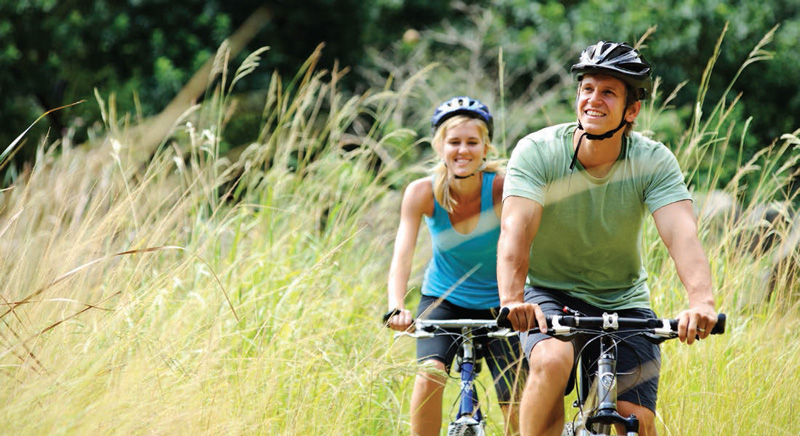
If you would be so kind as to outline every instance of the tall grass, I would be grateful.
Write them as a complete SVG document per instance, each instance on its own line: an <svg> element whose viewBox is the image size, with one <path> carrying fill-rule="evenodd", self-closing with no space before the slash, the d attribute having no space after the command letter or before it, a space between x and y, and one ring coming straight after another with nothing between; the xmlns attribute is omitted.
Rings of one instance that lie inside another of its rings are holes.
<svg viewBox="0 0 800 436"><path fill-rule="evenodd" d="M287 84L274 75L264 102L260 135L233 161L218 152L233 105L232 84L257 65L261 52L256 52L230 78L224 61L216 70L218 87L209 90L207 102L186 113L157 151L142 154L129 131L129 119L115 115L112 98L99 98L108 136L90 148L72 148L67 141L41 145L37 165L11 189L0 193L0 286L3 308L0 329L0 401L0 434L406 434L412 375L416 372L412 341L395 341L376 319L385 303L385 279L397 217L398 195L392 186L402 184L416 169L399 164L415 145L414 133L395 128L409 96L426 83L427 69L396 86L347 97L335 87L343 71L317 71L315 54ZM791 434L799 423L793 408L793 387L800 381L794 332L798 327L796 283L787 269L771 299L741 299L741 293L761 287L760 275L769 268L768 257L743 250L738 237L747 232L744 221L727 217L722 226L701 221L704 240L714 270L720 309L730 314L729 333L694 346L666 345L659 414L664 434ZM651 227L647 239L656 310L666 316L685 307L683 292L667 256ZM786 137L741 171L760 165L775 169L755 188L758 203L781 199L790 169L784 163L796 137ZM684 164L697 166L697 157L733 140L714 130L715 121L691 127L678 153ZM500 433L499 409L490 406L491 434ZM734 182L725 190L738 198L742 187ZM791 227L771 228L787 238ZM455 396L451 382L447 402Z"/></svg>
<svg viewBox="0 0 800 436"><path fill-rule="evenodd" d="M711 338L691 347L668 342L664 347L658 411L662 434L673 435L702 434L794 434L800 421L795 411L797 403L791 385L800 381L800 366L796 358L800 350L793 336L800 325L796 271L800 249L796 235L799 220L791 185L798 175L797 131L765 146L759 154L745 162L739 150L738 171L724 189L717 189L725 160L727 148L736 146L738 139L732 136L736 122L731 116L740 96L729 95L741 71L753 63L769 59L770 55L764 48L770 41L776 29L772 29L755 47L710 113L703 113L709 78L721 49L724 31L705 70L692 123L679 143L672 146L689 180L705 180L702 184L692 184L701 238L712 268L718 310L728 314L728 330L724 336ZM663 315L676 314L686 306L685 292L652 224L646 238L654 308ZM658 108L654 103L645 111L644 122L651 122L667 108L674 92ZM778 214L774 221L768 222L766 212L770 208ZM709 172L705 177L695 177L702 168Z"/></svg>
<svg viewBox="0 0 800 436"><path fill-rule="evenodd" d="M392 174L375 170L375 156L386 153L384 141L405 131L383 133L381 123L403 96L388 92L344 98L327 79L340 73L315 72L313 57L290 86L272 86L264 108L264 133L234 162L228 162L217 152L224 123L218 115L228 109L224 93L212 92L209 103L186 115L173 135L152 157L142 156L126 135L125 120L114 119L112 110L105 109L108 138L90 149L42 148L37 165L26 179L2 195L2 294L4 302L1 352L4 378L1 432L22 434L95 433L137 434L242 433L285 434L390 433L401 424L394 408L374 399L385 378L406 372L405 365L394 369L385 363L386 338L373 317L381 292L390 221L382 211ZM367 115L376 119L355 149L342 147L358 119Z"/></svg>

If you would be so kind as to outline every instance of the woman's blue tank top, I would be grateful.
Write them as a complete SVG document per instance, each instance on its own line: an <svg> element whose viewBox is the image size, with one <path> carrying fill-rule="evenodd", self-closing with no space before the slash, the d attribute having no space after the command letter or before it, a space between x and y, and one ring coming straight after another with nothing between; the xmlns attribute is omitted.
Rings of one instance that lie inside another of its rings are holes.
<svg viewBox="0 0 800 436"><path fill-rule="evenodd" d="M469 234L461 234L453 228L447 211L435 200L433 217L424 217L431 235L433 254L425 272L421 294L438 298L444 296L447 301L462 307L472 309L486 309L500 306L496 276L497 246L500 230L500 221L494 211L492 188L495 173L484 172L481 191L481 212L478 226Z"/></svg>

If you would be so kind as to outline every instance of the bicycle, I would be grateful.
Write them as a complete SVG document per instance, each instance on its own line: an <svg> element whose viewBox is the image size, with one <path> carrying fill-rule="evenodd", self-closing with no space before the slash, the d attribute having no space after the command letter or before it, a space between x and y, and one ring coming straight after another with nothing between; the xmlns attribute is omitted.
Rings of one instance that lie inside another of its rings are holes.
<svg viewBox="0 0 800 436"><path fill-rule="evenodd" d="M415 338L427 338L432 337L436 334L447 334L461 336L461 345L457 355L455 368L460 374L460 391L458 400L459 406L457 414L448 425L447 436L484 436L486 421L481 409L475 385L476 376L481 370L482 346L474 340L484 337L510 337L518 334L511 329L498 327L496 320L490 319L453 319L449 320L417 319L412 323L413 331L399 332L395 333L395 337L408 336Z"/></svg>
<svg viewBox="0 0 800 436"><path fill-rule="evenodd" d="M578 314L566 315L550 315L547 320L548 327L547 334L561 340L568 341L577 335L588 335L587 345L590 341L599 340L600 350L597 366L588 391L582 376L578 378L578 398L572 405L578 410L573 420L565 424L562 436L609 436L613 425L618 424L624 428L625 436L638 436L639 422L635 416L623 417L617 412L617 392L616 353L618 345L625 341L619 334L634 335L642 335L652 342L657 343L678 337L678 319L661 319L621 318L615 313L605 313L600 317L591 317ZM727 316L721 313L715 326L709 334L724 334ZM499 326L510 328L510 323L507 319L509 308L502 308L497 319ZM578 353L577 367L581 369L586 345ZM572 312L565 307L564 312ZM583 400L584 392L589 392Z"/></svg>

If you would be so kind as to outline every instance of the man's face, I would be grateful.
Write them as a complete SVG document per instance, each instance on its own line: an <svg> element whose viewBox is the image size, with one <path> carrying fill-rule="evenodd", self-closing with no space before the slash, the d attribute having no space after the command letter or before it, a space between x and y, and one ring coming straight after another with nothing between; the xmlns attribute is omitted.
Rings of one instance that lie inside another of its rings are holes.
<svg viewBox="0 0 800 436"><path fill-rule="evenodd" d="M627 95L625 83L615 77L599 74L592 75L585 75L579 85L577 100L577 115L585 131L591 134L599 135L614 129L621 123ZM627 121L632 123L638 114L641 102L637 102L628 107L625 117Z"/></svg>

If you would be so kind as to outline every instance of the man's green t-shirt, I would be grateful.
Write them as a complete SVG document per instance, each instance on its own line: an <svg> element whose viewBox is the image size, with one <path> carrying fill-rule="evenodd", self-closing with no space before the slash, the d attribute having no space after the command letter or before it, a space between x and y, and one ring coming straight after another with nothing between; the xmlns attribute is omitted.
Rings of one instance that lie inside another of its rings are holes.
<svg viewBox="0 0 800 436"><path fill-rule="evenodd" d="M544 206L541 223L530 251L528 285L560 290L603 309L650 308L650 291L646 284L647 274L643 266L641 252L642 227L645 216L668 204L691 198L675 156L664 145L634 132L624 141L621 154L609 173L601 179L590 176L578 161L573 172L569 168L573 152L572 140L577 123L567 123L543 129L520 140L510 156L503 197L516 196L530 199Z"/></svg>

